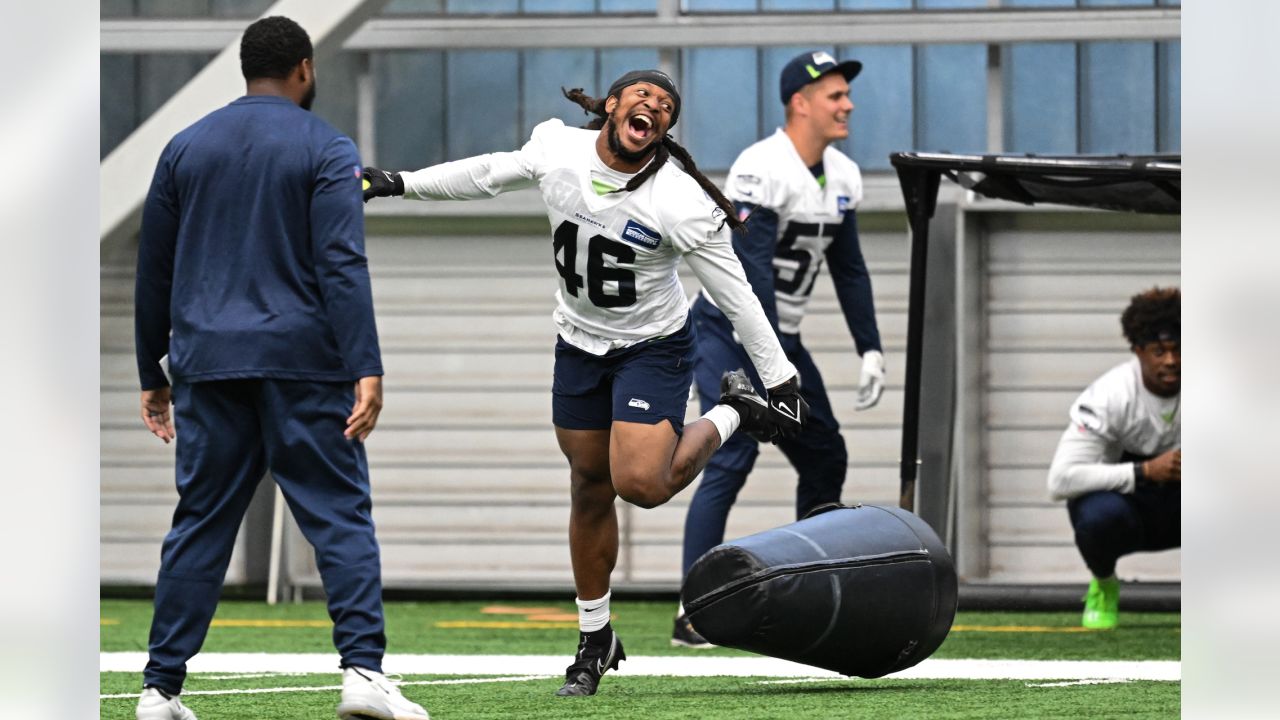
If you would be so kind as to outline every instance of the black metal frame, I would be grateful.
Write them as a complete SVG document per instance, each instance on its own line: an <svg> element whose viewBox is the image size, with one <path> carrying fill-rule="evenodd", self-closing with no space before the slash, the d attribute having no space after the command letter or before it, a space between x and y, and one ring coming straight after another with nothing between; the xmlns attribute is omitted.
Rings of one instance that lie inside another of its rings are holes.
<svg viewBox="0 0 1280 720"><path fill-rule="evenodd" d="M919 419L927 257L930 221L935 212L941 177L945 175L967 188L984 195L1030 204L1041 202L1105 209L1168 214L1180 214L1181 157L1177 155L1105 156L962 155L931 153L897 152L889 157L897 172L906 207L912 238L910 269L905 388L900 466L900 507L914 512L919 456ZM1105 190L1122 186L1140 193L1106 195Z"/></svg>

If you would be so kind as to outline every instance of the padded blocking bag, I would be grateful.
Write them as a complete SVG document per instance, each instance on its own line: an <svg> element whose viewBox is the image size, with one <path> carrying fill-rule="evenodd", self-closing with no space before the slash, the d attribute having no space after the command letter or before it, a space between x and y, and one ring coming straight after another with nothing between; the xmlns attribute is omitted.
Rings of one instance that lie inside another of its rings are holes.
<svg viewBox="0 0 1280 720"><path fill-rule="evenodd" d="M685 610L695 627L709 642L872 679L911 667L934 652L949 632L957 608L957 580L952 559L934 531L916 515L896 507L831 505L817 510L804 520L719 545L702 556L691 569L680 593Z"/></svg>

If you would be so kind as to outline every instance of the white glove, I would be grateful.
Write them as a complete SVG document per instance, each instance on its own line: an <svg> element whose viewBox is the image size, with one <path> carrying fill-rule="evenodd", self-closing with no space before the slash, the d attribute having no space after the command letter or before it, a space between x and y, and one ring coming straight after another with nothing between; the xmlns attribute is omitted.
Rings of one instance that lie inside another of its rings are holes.
<svg viewBox="0 0 1280 720"><path fill-rule="evenodd" d="M884 389L885 369L883 354L879 351L871 350L862 355L862 367L859 386L855 403L855 410L862 411L874 407L880 399Z"/></svg>

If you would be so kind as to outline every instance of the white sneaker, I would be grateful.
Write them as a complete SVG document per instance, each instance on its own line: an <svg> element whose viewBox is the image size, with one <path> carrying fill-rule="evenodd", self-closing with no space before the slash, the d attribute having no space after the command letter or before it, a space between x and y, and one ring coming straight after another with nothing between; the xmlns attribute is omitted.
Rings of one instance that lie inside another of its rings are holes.
<svg viewBox="0 0 1280 720"><path fill-rule="evenodd" d="M197 720L196 716L191 710L184 706L177 696L168 696L156 688L148 687L142 691L136 710L136 720Z"/></svg>
<svg viewBox="0 0 1280 720"><path fill-rule="evenodd" d="M342 720L430 720L426 710L404 697L396 686L383 675L363 668L348 667L343 670L343 686L341 701L337 707L337 716Z"/></svg>

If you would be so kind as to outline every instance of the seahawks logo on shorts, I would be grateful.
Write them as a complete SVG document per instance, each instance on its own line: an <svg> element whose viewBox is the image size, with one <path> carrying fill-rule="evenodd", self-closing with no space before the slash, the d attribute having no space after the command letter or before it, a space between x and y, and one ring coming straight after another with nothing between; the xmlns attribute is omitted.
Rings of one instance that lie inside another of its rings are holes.
<svg viewBox="0 0 1280 720"><path fill-rule="evenodd" d="M650 404L643 400L636 398L631 398L628 403L629 407L637 408L647 412L650 408Z"/></svg>

